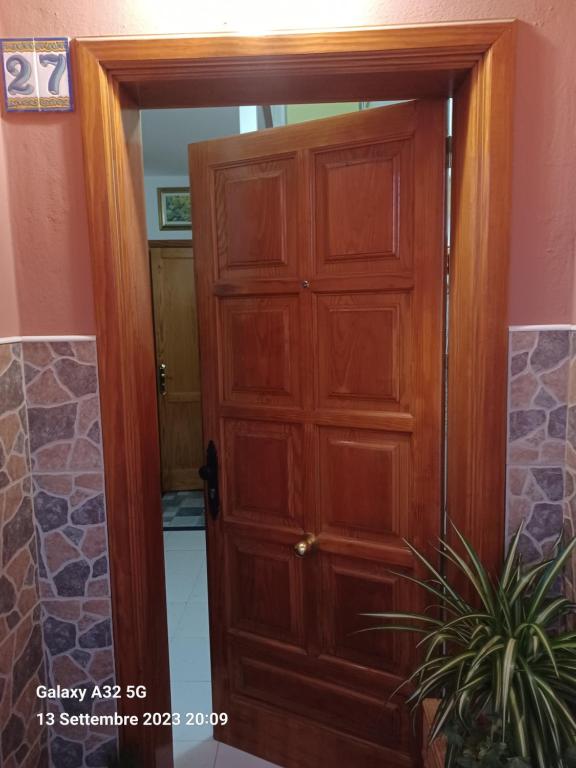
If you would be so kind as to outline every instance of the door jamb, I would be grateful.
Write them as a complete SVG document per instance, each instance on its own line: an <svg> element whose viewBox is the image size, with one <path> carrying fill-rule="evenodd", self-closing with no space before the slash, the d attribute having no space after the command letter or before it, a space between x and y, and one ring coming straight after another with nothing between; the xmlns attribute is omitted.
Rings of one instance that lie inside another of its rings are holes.
<svg viewBox="0 0 576 768"><path fill-rule="evenodd" d="M143 711L170 711L168 657L161 529L158 430L155 418L155 364L138 111L141 107L172 107L265 103L299 101L357 100L359 92L369 99L454 96L454 122L448 396L447 508L452 519L474 544L492 571L499 566L504 538L507 348L507 296L515 21L494 22L358 29L334 32L274 34L252 37L233 35L81 39L74 42L77 65L77 89L81 111L96 316L117 679L119 685L145 684L149 698L121 702L122 713L142 715ZM172 766L170 729L138 726L121 727L122 743L139 751L144 766Z"/></svg>

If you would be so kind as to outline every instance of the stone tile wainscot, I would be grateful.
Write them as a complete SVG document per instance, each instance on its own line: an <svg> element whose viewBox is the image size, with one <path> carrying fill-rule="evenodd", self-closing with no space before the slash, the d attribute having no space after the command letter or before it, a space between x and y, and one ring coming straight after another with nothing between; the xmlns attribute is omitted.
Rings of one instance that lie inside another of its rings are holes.
<svg viewBox="0 0 576 768"><path fill-rule="evenodd" d="M37 572L37 555L33 515L21 343L0 345L0 669L0 767L5 768L45 768L48 763L46 730L41 727L37 714L43 710L35 689L45 678Z"/></svg>

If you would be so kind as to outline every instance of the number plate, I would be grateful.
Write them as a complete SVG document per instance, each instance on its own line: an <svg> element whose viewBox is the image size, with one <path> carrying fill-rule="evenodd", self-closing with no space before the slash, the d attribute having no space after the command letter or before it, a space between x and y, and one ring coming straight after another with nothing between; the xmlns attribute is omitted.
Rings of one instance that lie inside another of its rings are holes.
<svg viewBox="0 0 576 768"><path fill-rule="evenodd" d="M6 111L73 111L73 106L70 71L69 42L68 38L29 38L27 39L6 39L0 40L4 86Z"/></svg>

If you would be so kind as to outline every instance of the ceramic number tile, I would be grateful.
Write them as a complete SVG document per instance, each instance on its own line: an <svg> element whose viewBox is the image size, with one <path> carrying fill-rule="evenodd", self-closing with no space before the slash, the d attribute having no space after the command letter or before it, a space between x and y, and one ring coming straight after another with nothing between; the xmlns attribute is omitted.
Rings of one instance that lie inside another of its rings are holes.
<svg viewBox="0 0 576 768"><path fill-rule="evenodd" d="M2 56L6 111L71 111L73 106L70 71L69 42L67 38L29 38L20 40L8 39L0 41Z"/></svg>
<svg viewBox="0 0 576 768"><path fill-rule="evenodd" d="M6 111L39 111L40 106L34 46L34 42L32 38L17 40L1 40L5 101Z"/></svg>
<svg viewBox="0 0 576 768"><path fill-rule="evenodd" d="M73 107L71 88L69 45L67 38L35 38L34 42L36 59L38 90L40 106L41 111L71 111Z"/></svg>

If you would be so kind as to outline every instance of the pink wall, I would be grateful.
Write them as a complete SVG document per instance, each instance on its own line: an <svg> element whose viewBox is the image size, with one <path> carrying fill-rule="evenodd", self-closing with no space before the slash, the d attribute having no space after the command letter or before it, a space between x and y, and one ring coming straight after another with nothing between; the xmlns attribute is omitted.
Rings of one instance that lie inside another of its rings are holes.
<svg viewBox="0 0 576 768"><path fill-rule="evenodd" d="M16 282L13 257L10 212L8 206L8 199L5 148L4 143L3 128L0 124L0 336L16 336L20 334L20 328Z"/></svg>
<svg viewBox="0 0 576 768"><path fill-rule="evenodd" d="M576 115L576 48L572 42L576 23L575 0L359 0L347 4L324 0L295 0L285 4L224 0L203 4L175 0L168 6L155 0L103 0L93 3L70 0L51 0L49 6L37 0L7 5L3 24L5 36L57 35L84 36L143 34L231 29L251 32L260 29L302 28L390 24L515 17L521 20L519 39L514 162L510 320L514 324L571 322L576 313L573 303L576 191L576 143L573 138ZM5 116L4 129L7 145L6 169L12 227L12 244L18 288L22 334L88 333L94 330L87 229L84 205L79 121L77 115Z"/></svg>

